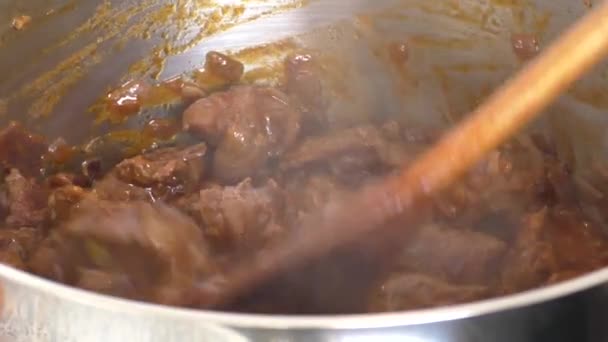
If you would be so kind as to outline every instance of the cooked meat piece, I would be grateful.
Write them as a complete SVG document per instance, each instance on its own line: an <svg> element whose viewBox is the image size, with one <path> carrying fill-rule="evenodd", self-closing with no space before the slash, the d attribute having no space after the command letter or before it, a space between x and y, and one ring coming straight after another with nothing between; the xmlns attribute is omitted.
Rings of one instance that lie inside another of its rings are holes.
<svg viewBox="0 0 608 342"><path fill-rule="evenodd" d="M205 161L206 145L202 143L184 148L177 148L173 147L165 148L124 160L115 167L115 173L119 179L131 184L142 187L148 187L162 194L169 193L181 193L186 192L197 186L203 177Z"/></svg>
<svg viewBox="0 0 608 342"><path fill-rule="evenodd" d="M407 126L400 129L400 134L402 138L405 143L424 144L431 144L435 142L442 136L445 131L443 128L435 126Z"/></svg>
<svg viewBox="0 0 608 342"><path fill-rule="evenodd" d="M45 161L55 165L62 165L68 163L74 156L76 151L74 147L69 145L63 138L57 138L49 145L45 154L43 157Z"/></svg>
<svg viewBox="0 0 608 342"><path fill-rule="evenodd" d="M56 221L68 218L72 208L83 199L84 199L87 193L83 188L75 185L66 185L53 190L50 195L48 201L49 214L51 219Z"/></svg>
<svg viewBox="0 0 608 342"><path fill-rule="evenodd" d="M12 122L0 132L0 163L7 168L17 168L24 176L39 176L42 166L42 156L46 153L47 145L43 137L27 132L20 123Z"/></svg>
<svg viewBox="0 0 608 342"><path fill-rule="evenodd" d="M78 185L85 186L89 181L84 178L74 174L61 172L50 176L45 179L44 185L50 189L54 189L65 186L70 185Z"/></svg>
<svg viewBox="0 0 608 342"><path fill-rule="evenodd" d="M292 225L303 220L306 216L317 213L331 201L336 199L348 190L339 177L333 177L324 173L318 173L300 172L294 174L288 178L285 187L285 206L287 221L292 223Z"/></svg>
<svg viewBox="0 0 608 342"><path fill-rule="evenodd" d="M304 132L316 132L328 126L328 120L324 108L321 81L319 77L319 72L312 56L308 54L299 54L288 57L285 62L286 80L286 86L287 92L298 106L302 116L302 124Z"/></svg>
<svg viewBox="0 0 608 342"><path fill-rule="evenodd" d="M200 70L195 71L193 76L197 86L206 92L210 92L224 89L229 85L237 83L244 73L244 65L231 57L215 51L211 51L207 53L204 68Z"/></svg>
<svg viewBox="0 0 608 342"><path fill-rule="evenodd" d="M516 240L514 248L508 253L503 266L502 285L505 292L510 293L527 289L540 285L549 279L556 269L557 265L553 247L543 236L546 229L547 209L545 208L535 213L529 214L524 219Z"/></svg>
<svg viewBox="0 0 608 342"><path fill-rule="evenodd" d="M31 254L37 246L41 239L41 234L38 229L30 228L20 228L16 229L0 229L0 262L21 269L26 269L26 263Z"/></svg>
<svg viewBox="0 0 608 342"><path fill-rule="evenodd" d="M562 204L576 205L578 200L577 191L577 187L568 169L567 165L560 163L558 160L550 159L545 161L544 165L545 169L546 180L550 186L552 194L555 196L555 200Z"/></svg>
<svg viewBox="0 0 608 342"><path fill-rule="evenodd" d="M32 179L28 179L21 175L17 169L12 169L9 174L5 179L9 205L9 213L6 219L6 224L12 227L36 227L42 224L46 218L47 212L47 199L48 195L46 191Z"/></svg>
<svg viewBox="0 0 608 342"><path fill-rule="evenodd" d="M162 82L160 86L171 90L177 94L179 94L181 98L184 103L191 103L196 100L205 96L206 96L206 92L197 84L187 80L185 80L183 76L176 76L178 77L171 78ZM171 125L171 131L173 131L173 125ZM157 119L153 119L152 121L157 121Z"/></svg>
<svg viewBox="0 0 608 342"><path fill-rule="evenodd" d="M211 265L206 252L207 248L198 226L187 217L176 210L159 203L154 204L138 201L125 203L86 199L81 203L64 225L60 226L61 232L85 243L87 256L94 265L110 271L117 268L129 276L134 285L143 293L149 292L150 299L158 302L174 304L186 304L188 291L201 276L210 271Z"/></svg>
<svg viewBox="0 0 608 342"><path fill-rule="evenodd" d="M41 242L39 247L33 252L27 266L32 272L43 277L64 283L72 284L74 282L77 270L77 263L83 259L79 253L79 247L69 240L53 232L45 239Z"/></svg>
<svg viewBox="0 0 608 342"><path fill-rule="evenodd" d="M259 168L263 167L268 159L279 155L293 144L298 134L300 122L300 114L290 106L287 96L278 90L273 88L250 86L236 86L227 91L213 94L196 102L186 109L183 115L183 126L184 130L191 132L202 138L216 148L213 160L213 172L216 177L225 182L236 182L254 174Z"/></svg>
<svg viewBox="0 0 608 342"><path fill-rule="evenodd" d="M608 262L608 246L606 245L605 234L596 226L590 224L585 217L580 209L575 206L573 207L568 206L566 207L556 207L551 210L547 224L550 229L548 234L548 239L554 247L556 260L559 265L559 270L579 270L579 272L588 271L601 267Z"/></svg>
<svg viewBox="0 0 608 342"><path fill-rule="evenodd" d="M184 209L203 225L204 236L211 241L213 246L222 249L236 246L243 247L255 247L283 233L283 228L281 224L283 213L283 193L275 182L271 180L261 187L254 187L249 178L236 185L223 187L215 186L200 191L200 193L185 200L180 206Z"/></svg>
<svg viewBox="0 0 608 342"><path fill-rule="evenodd" d="M281 168L285 170L299 169L305 166L321 162L326 162L350 154L371 154L384 165L394 167L399 166L408 161L413 157L411 153L406 153L404 146L390 142L384 138L380 131L376 127L369 125L350 128L324 136L308 138L284 155L281 161Z"/></svg>
<svg viewBox="0 0 608 342"><path fill-rule="evenodd" d="M453 186L448 190L434 197L433 201L438 212L442 216L449 219L454 219L466 213L465 210L471 203L473 201L479 197L463 184L458 184ZM472 209L476 211L480 209Z"/></svg>
<svg viewBox="0 0 608 342"><path fill-rule="evenodd" d="M100 199L112 201L147 201L152 202L156 199L149 189L136 186L118 179L116 175L113 174L109 174L101 180L95 183L93 189L93 195Z"/></svg>
<svg viewBox="0 0 608 342"><path fill-rule="evenodd" d="M433 225L424 225L407 240L401 259L402 265L409 269L419 272L438 276L453 281L472 284L488 283L496 273L496 269L500 264L500 260L506 250L506 245L501 241L488 235L471 231L443 228Z"/></svg>
<svg viewBox="0 0 608 342"><path fill-rule="evenodd" d="M158 203L153 205L145 202L135 202L124 203L99 200L87 200L81 204L72 218L61 229L73 235L81 237L89 237L104 242L123 245L134 244L153 251L160 256L170 261L170 266L178 269L204 265L205 260L203 252L205 244L197 226L187 218L174 209ZM181 260L192 256L192 260ZM187 261L180 265L179 261Z"/></svg>
<svg viewBox="0 0 608 342"><path fill-rule="evenodd" d="M419 274L409 273L391 275L390 277L372 296L370 304L370 310L375 312L382 311L397 311L454 304L478 300L487 297L490 293L487 287L475 285L464 285L452 284L439 279Z"/></svg>
<svg viewBox="0 0 608 342"><path fill-rule="evenodd" d="M554 273L549 279L546 284L548 285L550 284L554 284L572 279L586 273L586 271L582 270L564 270L566 271L561 271L557 273Z"/></svg>
<svg viewBox="0 0 608 342"><path fill-rule="evenodd" d="M126 274L114 273L91 269L83 269L79 271L78 278L79 278L76 284L77 287L105 294L128 298L138 298L137 290Z"/></svg>
<svg viewBox="0 0 608 342"><path fill-rule="evenodd" d="M238 82L242 76L244 71L244 65L240 62L227 55L214 51L207 52L205 63L205 71L220 79L226 83L224 84L229 84Z"/></svg>

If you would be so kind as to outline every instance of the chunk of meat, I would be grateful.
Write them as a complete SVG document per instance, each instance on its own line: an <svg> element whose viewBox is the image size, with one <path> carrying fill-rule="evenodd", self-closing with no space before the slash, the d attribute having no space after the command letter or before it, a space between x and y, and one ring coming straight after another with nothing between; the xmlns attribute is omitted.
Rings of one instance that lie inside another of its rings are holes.
<svg viewBox="0 0 608 342"><path fill-rule="evenodd" d="M328 120L324 108L321 79L320 81L319 72L313 58L310 54L296 54L287 58L285 62L286 82L286 86L287 92L298 106L302 116L302 124L304 132L315 132L328 127Z"/></svg>
<svg viewBox="0 0 608 342"><path fill-rule="evenodd" d="M137 290L127 275L119 273L115 273L91 269L80 269L78 276L77 287L96 292L111 295L128 298L138 298Z"/></svg>
<svg viewBox="0 0 608 342"><path fill-rule="evenodd" d="M188 291L200 277L210 271L211 265L206 252L207 247L199 228L193 221L175 209L159 203L153 204L138 201L125 203L96 200L84 200L72 214L70 220L60 227L63 233L85 243L87 256L93 264L107 271L118 269L124 272L142 293L147 293L153 301L162 303L183 304L187 299Z"/></svg>
<svg viewBox="0 0 608 342"><path fill-rule="evenodd" d="M487 283L495 273L496 267L500 266L500 261L506 250L505 243L491 236L477 232L439 227L435 225L424 225L408 239L401 257L401 264L407 268L418 272L435 275L450 280L470 284Z"/></svg>
<svg viewBox="0 0 608 342"><path fill-rule="evenodd" d="M244 70L244 65L235 59L227 55L214 51L207 52L204 68L200 70L195 71L194 78L198 86L207 92L216 91L225 88L230 85L238 82L242 77Z"/></svg>
<svg viewBox="0 0 608 342"><path fill-rule="evenodd" d="M108 174L107 176L94 184L92 193L91 195L99 199L124 202L127 201L146 201L153 202L156 198L150 189L144 188L122 181L114 174Z"/></svg>
<svg viewBox="0 0 608 342"><path fill-rule="evenodd" d="M452 284L439 279L420 274L411 273L393 274L372 296L370 303L370 310L375 312L384 311L398 311L454 304L478 300L486 297L491 293L487 287L475 285L464 285Z"/></svg>
<svg viewBox="0 0 608 342"><path fill-rule="evenodd" d="M69 217L69 215L73 207L79 203L87 195L87 191L80 187L75 185L65 185L52 191L48 199L48 205L50 217L53 221L63 220Z"/></svg>
<svg viewBox="0 0 608 342"><path fill-rule="evenodd" d="M74 243L53 231L49 236L42 241L37 249L32 254L27 264L28 269L38 275L50 279L64 283L72 284L76 277L78 262L82 261L82 256L77 252L78 248Z"/></svg>
<svg viewBox="0 0 608 342"><path fill-rule="evenodd" d="M76 151L74 147L69 145L63 138L57 138L48 146L47 151L43 157L45 161L55 165L60 165L68 163L74 156Z"/></svg>
<svg viewBox="0 0 608 342"><path fill-rule="evenodd" d="M234 83L239 81L243 74L244 70L244 65L237 60L227 55L214 51L207 52L205 63L205 70L228 83Z"/></svg>
<svg viewBox="0 0 608 342"><path fill-rule="evenodd" d="M180 206L190 214L203 225L203 231L206 238L211 241L212 245L221 249L237 247L258 246L284 232L281 224L283 215L283 193L276 183L271 180L262 186L257 188L253 186L250 179L247 179L237 185L224 187L214 186L200 191L200 193L184 201Z"/></svg>
<svg viewBox="0 0 608 342"><path fill-rule="evenodd" d="M30 228L20 228L16 229L0 229L0 262L20 269L26 269L26 263L31 254L37 246L41 239L41 234L38 229Z"/></svg>
<svg viewBox="0 0 608 342"><path fill-rule="evenodd" d="M206 96L206 92L198 85L190 81L185 80L183 76L178 76L164 81L163 80L162 85L172 90L181 95L182 101L189 103L193 102L193 101Z"/></svg>
<svg viewBox="0 0 608 342"><path fill-rule="evenodd" d="M192 189L198 185L204 175L204 171L206 147L205 143L195 145L184 148L177 148L173 147L165 148L124 160L116 166L114 171L119 179L128 183L143 187L148 187L160 192L182 193Z"/></svg>
<svg viewBox="0 0 608 342"><path fill-rule="evenodd" d="M249 86L236 86L227 91L213 94L196 102L187 108L183 115L183 129L192 132L216 148L213 159L213 172L214 176L225 182L235 182L254 174L259 169L264 166L268 159L279 155L293 144L299 132L300 120L300 113L290 106L287 96L277 89L265 87Z"/></svg>
<svg viewBox="0 0 608 342"><path fill-rule="evenodd" d="M6 224L12 227L36 227L40 225L45 221L47 214L47 201L48 193L32 179L27 179L16 169L12 169L9 174L5 179L9 209L9 213L6 219Z"/></svg>
<svg viewBox="0 0 608 342"><path fill-rule="evenodd" d="M545 208L537 212L528 215L524 218L513 249L508 253L503 266L502 281L502 285L506 293L510 293L538 286L548 280L556 269L557 265L554 252L553 245L546 241L543 236L546 228L547 209Z"/></svg>
<svg viewBox="0 0 608 342"><path fill-rule="evenodd" d="M284 155L280 163L282 170L288 170L299 169L308 165L315 164L321 162L327 162L348 155L357 154L367 155L372 154L375 159L388 166L399 166L408 161L413 157L411 151L406 151L404 147L400 144L393 143L384 138L380 131L375 127L370 125L366 125L343 130L324 136L308 138Z"/></svg>
<svg viewBox="0 0 608 342"><path fill-rule="evenodd" d="M70 173L61 172L50 176L45 179L44 185L50 189L54 189L62 187L62 186L78 184L82 184L83 179L75 175Z"/></svg>
<svg viewBox="0 0 608 342"><path fill-rule="evenodd" d="M7 168L17 168L24 176L39 176L42 166L42 158L47 150L47 145L44 138L26 131L22 125L16 122L10 122L0 133L0 163Z"/></svg>
<svg viewBox="0 0 608 342"><path fill-rule="evenodd" d="M581 272L590 271L594 269L600 268L608 262L608 258L606 242L604 233L596 226L591 225L583 214L577 207L554 207L550 214L548 225L550 229L548 236L549 240L554 247L556 260L559 265L559 270L578 270Z"/></svg>
<svg viewBox="0 0 608 342"><path fill-rule="evenodd" d="M332 201L336 200L342 196L347 192L347 188L338 178L322 173L312 173L303 171L298 173L295 173L288 178L285 186L286 206L286 214L289 222L295 223L300 222L309 215L316 213Z"/></svg>

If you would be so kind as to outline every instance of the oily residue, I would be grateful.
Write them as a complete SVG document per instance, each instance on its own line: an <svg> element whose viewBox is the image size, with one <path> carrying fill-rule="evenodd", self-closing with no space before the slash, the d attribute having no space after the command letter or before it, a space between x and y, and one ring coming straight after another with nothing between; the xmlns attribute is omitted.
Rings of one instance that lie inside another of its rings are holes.
<svg viewBox="0 0 608 342"><path fill-rule="evenodd" d="M42 60L53 53L61 52L76 44L81 46L69 56L44 73L7 96L6 100L31 100L29 115L35 117L44 116L51 113L67 92L75 88L76 84L95 66L117 49L126 48L135 40L143 40L152 43L150 52L130 67L130 77L158 76L162 70L166 57L179 54L196 45L206 38L231 27L282 11L302 6L306 0L287 0L274 3L270 6L263 1L245 0L228 1L194 0L178 0L162 4L149 0L139 1L135 4L114 4L107 0L99 5L91 17L73 30L66 37L43 50L38 58ZM90 42L82 45L82 40Z"/></svg>
<svg viewBox="0 0 608 342"><path fill-rule="evenodd" d="M128 75L133 79L126 82L121 86L111 90L90 107L89 111L95 114L97 123L107 122L114 123L120 123L148 108L156 108L169 105L174 105L184 101L194 100L182 91L188 86L188 94L195 90L194 98L202 96L212 89L218 90L224 87L210 84L204 67L164 81L152 80L145 80L133 73ZM279 85L284 78L284 59L297 50L298 46L293 39L286 39L275 42L235 51L224 51L224 53L246 66L245 72L239 81L247 84L254 83L269 85ZM145 61L140 61L142 67L146 65Z"/></svg>

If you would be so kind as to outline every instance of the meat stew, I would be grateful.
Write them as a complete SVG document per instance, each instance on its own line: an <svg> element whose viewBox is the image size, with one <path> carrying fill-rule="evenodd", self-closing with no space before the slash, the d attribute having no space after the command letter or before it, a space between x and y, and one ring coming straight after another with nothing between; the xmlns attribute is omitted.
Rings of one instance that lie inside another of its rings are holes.
<svg viewBox="0 0 608 342"><path fill-rule="evenodd" d="M406 165L441 135L441 129L387 120L334 128L326 116L323 84L310 54L293 55L285 61L285 84L271 86L241 83L243 64L225 54L208 53L202 84L170 81L163 84L186 104L179 124L156 121L141 133L155 142L115 161L58 140L51 143L13 122L0 132L0 160L4 171L0 192L0 212L3 224L0 234L0 262L72 286L131 299L187 307L198 307L203 286L221 286L222 276L239 258L256 258L268 245L281 243L303 219L335 199ZM312 265L231 306L230 310L271 313L344 313L407 310L466 302L514 293L575 277L608 264L608 238L602 220L589 212L601 212L605 202L602 167L589 171L593 182L573 173L570 160L560 160L551 136L534 132L524 134L492 153L457 185L432 199L420 213L421 219L392 250L341 251L325 265ZM109 94L110 107L122 113L140 109L148 95L131 96L129 103L124 102L122 94L147 87L130 84ZM189 140L170 139L184 133ZM410 224L398 220L389 224Z"/></svg>

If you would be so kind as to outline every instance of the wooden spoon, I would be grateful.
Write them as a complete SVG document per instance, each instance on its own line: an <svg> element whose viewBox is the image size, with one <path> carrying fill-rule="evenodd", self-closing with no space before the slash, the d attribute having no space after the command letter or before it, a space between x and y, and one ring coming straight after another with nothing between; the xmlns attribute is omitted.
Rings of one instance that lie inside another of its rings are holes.
<svg viewBox="0 0 608 342"><path fill-rule="evenodd" d="M202 292L200 306L210 308L222 306L262 285L267 281L288 270L317 260L339 247L345 246L370 234L394 236L395 225L384 225L389 220L405 213L415 217L415 212L409 211L416 202L442 190L457 180L472 166L531 121L571 84L608 54L608 3L604 3L584 17L564 34L538 57L526 66L513 78L506 83L479 107L411 165L396 176L368 186L345 200L330 205L309 220L285 243L275 246L256 259L243 261L230 272L220 286L207 286Z"/></svg>

